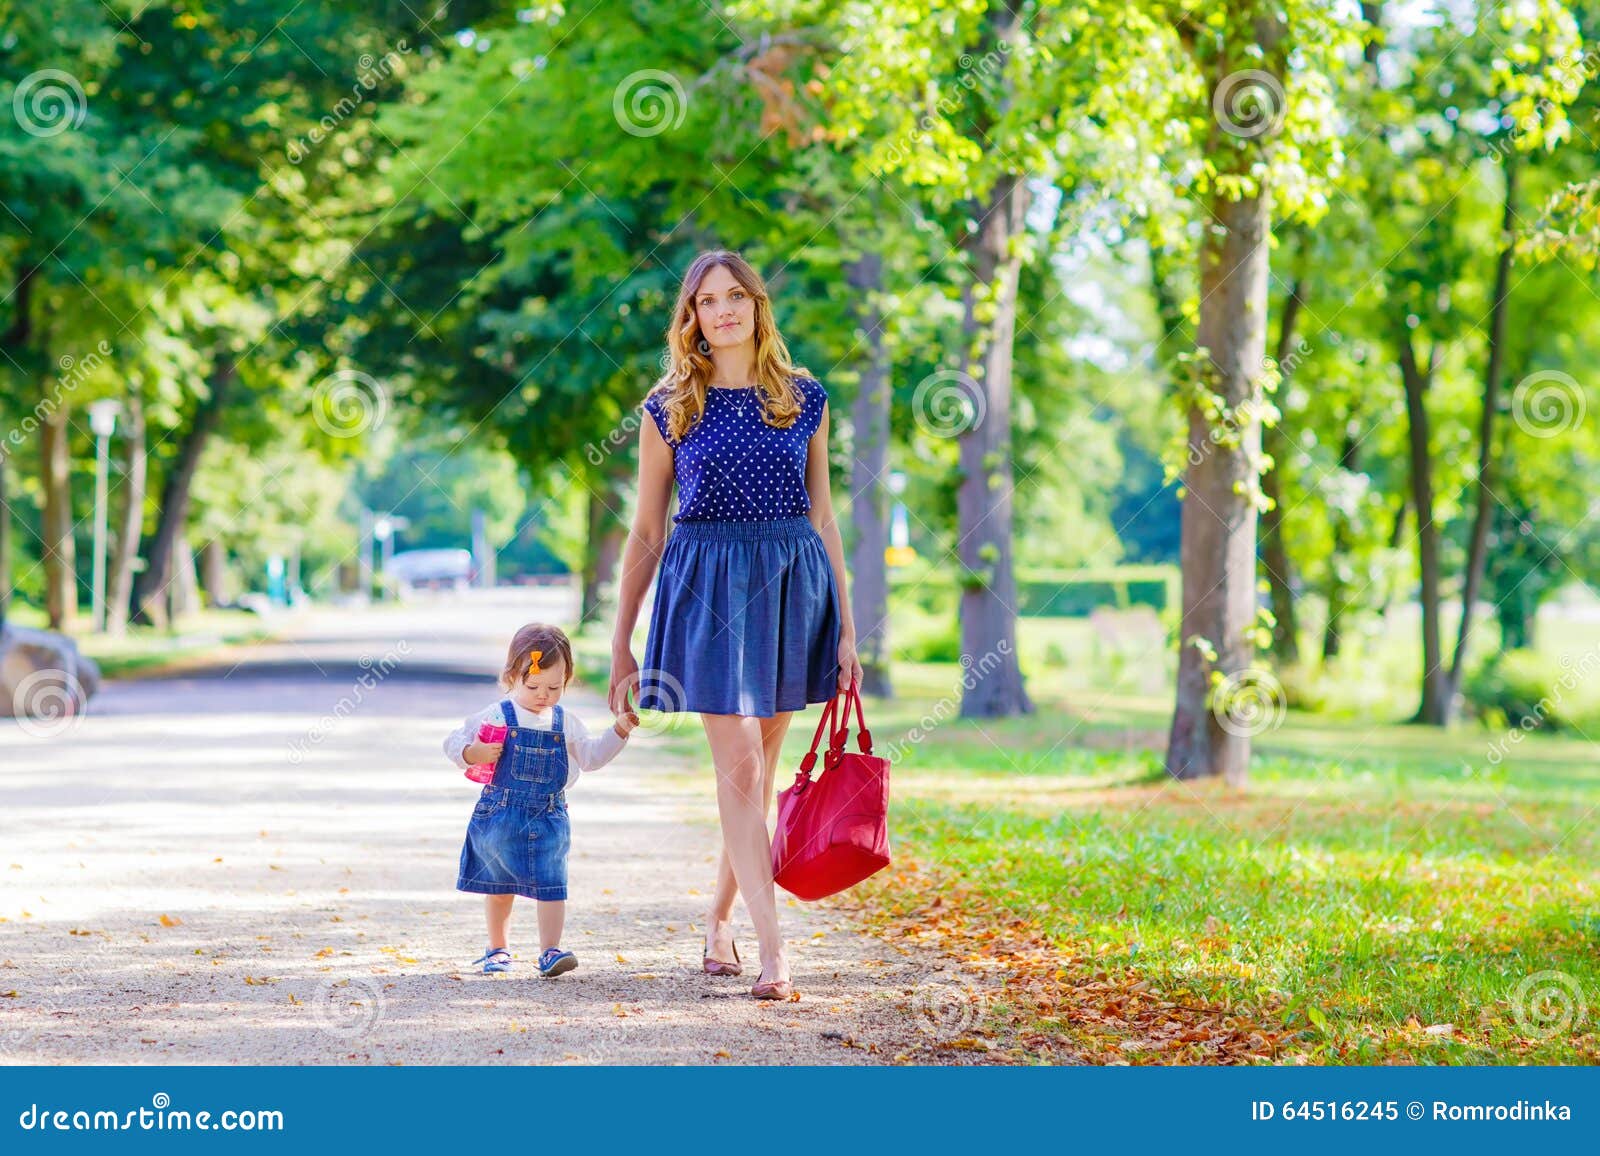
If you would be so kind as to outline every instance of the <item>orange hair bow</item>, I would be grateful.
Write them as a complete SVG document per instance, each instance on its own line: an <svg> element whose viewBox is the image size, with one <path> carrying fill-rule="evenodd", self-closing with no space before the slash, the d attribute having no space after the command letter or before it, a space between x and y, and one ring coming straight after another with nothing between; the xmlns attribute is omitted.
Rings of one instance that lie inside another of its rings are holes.
<svg viewBox="0 0 1600 1156"><path fill-rule="evenodd" d="M539 668L543 650L531 650L530 662L533 668Z"/></svg>

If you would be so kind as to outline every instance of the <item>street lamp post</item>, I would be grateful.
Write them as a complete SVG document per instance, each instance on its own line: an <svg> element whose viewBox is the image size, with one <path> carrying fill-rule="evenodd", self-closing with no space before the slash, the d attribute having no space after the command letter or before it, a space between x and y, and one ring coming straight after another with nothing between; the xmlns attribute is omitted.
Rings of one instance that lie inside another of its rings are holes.
<svg viewBox="0 0 1600 1156"><path fill-rule="evenodd" d="M91 429L97 440L95 511L92 582L92 629L96 632L104 632L106 621L105 590L109 455L109 441L114 432L119 403L111 399L102 399L89 404L88 411Z"/></svg>

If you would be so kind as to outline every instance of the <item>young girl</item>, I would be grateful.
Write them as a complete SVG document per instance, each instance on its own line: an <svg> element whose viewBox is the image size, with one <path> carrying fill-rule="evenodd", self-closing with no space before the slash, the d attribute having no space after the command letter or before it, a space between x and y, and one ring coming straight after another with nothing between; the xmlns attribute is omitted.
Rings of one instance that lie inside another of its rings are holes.
<svg viewBox="0 0 1600 1156"><path fill-rule="evenodd" d="M564 791L585 771L594 771L613 759L639 721L634 710L615 717L612 727L592 738L579 718L565 715L559 700L574 671L570 639L557 627L535 622L516 631L499 682L511 696L472 715L445 739L444 752L459 767L494 762L494 778L485 785L469 822L460 861L458 890L484 894L489 945L479 962L484 973L505 972L511 964L506 932L515 895L535 899L541 950L537 966L543 977L555 977L577 967L577 957L559 947L564 921L570 829ZM509 727L503 742L478 742L478 727L485 721Z"/></svg>

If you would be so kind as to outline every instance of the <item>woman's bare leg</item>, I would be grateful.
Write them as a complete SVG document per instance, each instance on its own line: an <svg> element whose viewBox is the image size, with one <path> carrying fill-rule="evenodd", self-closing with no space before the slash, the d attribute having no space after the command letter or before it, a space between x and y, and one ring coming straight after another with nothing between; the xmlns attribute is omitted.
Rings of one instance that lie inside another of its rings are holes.
<svg viewBox="0 0 1600 1156"><path fill-rule="evenodd" d="M761 969L758 980L781 981L789 979L788 963L779 928L771 869L771 845L765 817L764 781L766 760L760 719L749 716L702 714L701 718L709 740L717 778L717 797L725 850L731 862L732 872L757 933Z"/></svg>
<svg viewBox="0 0 1600 1156"><path fill-rule="evenodd" d="M713 959L725 962L734 962L732 912L739 890L725 844L720 851L715 889L707 921L706 936L706 950ZM795 712L778 712L773 717L760 719L764 760L763 791L763 818L770 814L782 744Z"/></svg>

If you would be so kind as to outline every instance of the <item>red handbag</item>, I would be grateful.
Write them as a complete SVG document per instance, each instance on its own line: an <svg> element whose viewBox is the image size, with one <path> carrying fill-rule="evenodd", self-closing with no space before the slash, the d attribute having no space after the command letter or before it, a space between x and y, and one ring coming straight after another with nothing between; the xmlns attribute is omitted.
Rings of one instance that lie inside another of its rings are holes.
<svg viewBox="0 0 1600 1156"><path fill-rule="evenodd" d="M843 891L890 864L887 824L889 761L872 753L872 737L865 725L859 692L852 682L840 712L837 694L827 705L793 785L779 794L776 831L772 843L773 881L800 899L813 900ZM857 716L859 753L845 752L850 706L853 700ZM812 780L823 725L829 725L830 742L823 758L824 774Z"/></svg>

